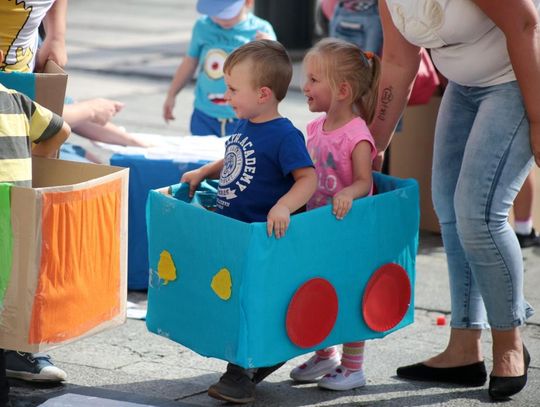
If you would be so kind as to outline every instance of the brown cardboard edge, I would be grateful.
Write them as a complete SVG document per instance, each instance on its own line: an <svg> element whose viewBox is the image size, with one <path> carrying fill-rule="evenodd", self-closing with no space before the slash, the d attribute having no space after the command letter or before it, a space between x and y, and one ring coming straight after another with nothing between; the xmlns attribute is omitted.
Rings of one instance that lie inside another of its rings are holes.
<svg viewBox="0 0 540 407"><path fill-rule="evenodd" d="M36 73L35 90L35 97L37 102L57 114L61 116L63 112L64 102L67 84L67 74L53 61L48 60L46 64L43 73Z"/></svg>
<svg viewBox="0 0 540 407"><path fill-rule="evenodd" d="M68 190L72 190L84 183L90 182L91 184L96 183L96 180L116 173L128 170L127 168L97 164L78 162L49 158L34 157L32 160L33 184L34 188L44 189L53 188L61 191L64 186Z"/></svg>
<svg viewBox="0 0 540 407"><path fill-rule="evenodd" d="M32 315L33 301L38 279L37 272L40 266L41 254L41 205L38 192L27 188L11 187L11 216L13 236L13 263L10 281L4 299L4 306L0 318L0 348L31 352L39 350L36 346L28 345L28 334ZM27 311L21 315L20 309ZM25 304L20 302L26 300Z"/></svg>

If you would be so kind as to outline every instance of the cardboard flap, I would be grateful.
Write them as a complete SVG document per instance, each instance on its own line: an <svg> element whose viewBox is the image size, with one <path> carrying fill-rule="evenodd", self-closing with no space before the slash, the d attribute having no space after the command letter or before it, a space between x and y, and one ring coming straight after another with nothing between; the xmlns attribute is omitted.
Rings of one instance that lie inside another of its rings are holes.
<svg viewBox="0 0 540 407"><path fill-rule="evenodd" d="M43 74L35 74L37 75L35 83L35 96L38 103L61 116L63 112L64 101L67 82L67 75L54 61L48 60L45 66Z"/></svg>
<svg viewBox="0 0 540 407"><path fill-rule="evenodd" d="M0 73L0 82L6 87L17 91L24 94L46 108L61 116L63 112L64 101L67 82L67 74L57 64L52 61L48 61L42 73L1 72Z"/></svg>
<svg viewBox="0 0 540 407"><path fill-rule="evenodd" d="M78 162L47 158L33 157L32 164L33 188L41 188L63 186L70 186L78 184L119 172L126 172L130 169L103 165Z"/></svg>

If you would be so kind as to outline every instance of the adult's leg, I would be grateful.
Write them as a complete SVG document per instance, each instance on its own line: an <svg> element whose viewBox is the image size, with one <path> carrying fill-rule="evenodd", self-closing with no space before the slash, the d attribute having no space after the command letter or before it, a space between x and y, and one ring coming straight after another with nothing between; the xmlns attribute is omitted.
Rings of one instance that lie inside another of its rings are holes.
<svg viewBox="0 0 540 407"><path fill-rule="evenodd" d="M518 329L533 312L523 297L523 265L521 251L515 234L508 222L508 214L514 200L532 166L532 154L529 141L529 127L519 89L516 82L484 88L465 88L471 101L478 104L478 111L467 142L454 197L457 231L467 262L476 282L486 308L489 323L492 328L494 359L493 376L521 376L524 370L523 351L520 334Z"/></svg>
<svg viewBox="0 0 540 407"><path fill-rule="evenodd" d="M467 260L457 233L454 203L454 196L470 131L473 125L478 106L469 102L462 88L451 82L446 90L440 107L435 136L432 184L432 190L434 205L439 219L444 246L447 255L451 300L451 332L448 344L444 351L424 362L427 366L442 368L464 366L483 360L480 343L481 330L488 327L484 306L479 290Z"/></svg>

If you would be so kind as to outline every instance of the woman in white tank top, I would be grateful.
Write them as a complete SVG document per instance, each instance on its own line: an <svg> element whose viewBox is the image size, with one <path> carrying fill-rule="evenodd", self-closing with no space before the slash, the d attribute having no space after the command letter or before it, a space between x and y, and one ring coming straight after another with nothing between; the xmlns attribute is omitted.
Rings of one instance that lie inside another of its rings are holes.
<svg viewBox="0 0 540 407"><path fill-rule="evenodd" d="M493 367L489 382L489 395L496 400L505 399L522 390L526 383L530 357L521 339L519 328L534 311L523 297L523 265L521 251L516 237L508 222L508 213L515 197L535 161L540 167L540 30L538 12L539 0L386 0L379 3L384 35L382 69L377 113L371 128L381 155L388 145L395 126L406 104L420 60L419 47L430 48L435 65L449 80L440 108L436 127L432 183L432 193L448 260L452 313L450 338L446 350L421 363L398 368L397 375L406 379L444 382L467 386L483 386L487 379L480 339L482 330L490 327L493 341Z"/></svg>

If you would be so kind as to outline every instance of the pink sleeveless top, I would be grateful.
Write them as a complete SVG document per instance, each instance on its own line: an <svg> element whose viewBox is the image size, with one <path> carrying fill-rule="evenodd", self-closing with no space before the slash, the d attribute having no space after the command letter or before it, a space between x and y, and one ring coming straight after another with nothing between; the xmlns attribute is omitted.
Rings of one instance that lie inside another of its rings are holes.
<svg viewBox="0 0 540 407"><path fill-rule="evenodd" d="M342 189L350 185L353 180L352 152L359 142L366 141L371 144L371 161L376 157L376 149L374 140L364 120L358 117L352 120L340 128L329 132L323 130L326 114L309 123L307 127L307 146L318 176L318 188L308 203L306 208L311 209L330 203L333 196Z"/></svg>

